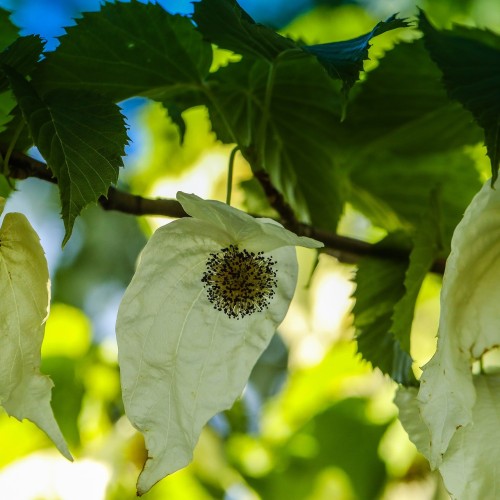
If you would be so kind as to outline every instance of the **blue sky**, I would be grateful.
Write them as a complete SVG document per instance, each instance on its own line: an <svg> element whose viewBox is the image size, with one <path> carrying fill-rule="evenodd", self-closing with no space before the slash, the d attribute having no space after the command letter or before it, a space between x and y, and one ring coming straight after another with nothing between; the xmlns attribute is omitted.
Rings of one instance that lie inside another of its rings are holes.
<svg viewBox="0 0 500 500"><path fill-rule="evenodd" d="M0 0L0 7L13 11L12 19L21 29L22 34L38 34L47 40L47 48L53 48L57 43L55 37L64 33L63 27L73 23L73 18L83 11L99 10L102 0ZM253 17L257 20L278 27L285 24L301 11L306 10L313 4L313 0L247 0L240 0L240 4ZM190 13L192 9L192 0L157 0L161 5L171 12L180 13Z"/></svg>

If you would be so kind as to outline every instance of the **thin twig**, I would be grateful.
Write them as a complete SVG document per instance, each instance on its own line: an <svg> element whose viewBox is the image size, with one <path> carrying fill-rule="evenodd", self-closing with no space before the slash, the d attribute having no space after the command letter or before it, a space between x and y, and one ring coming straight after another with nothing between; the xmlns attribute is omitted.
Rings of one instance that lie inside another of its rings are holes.
<svg viewBox="0 0 500 500"><path fill-rule="evenodd" d="M270 204L278 213L280 217L280 222L291 231L296 232L299 225L293 210L285 200L283 196L275 187L271 181L268 173L263 170L255 171L254 173L255 178L259 181Z"/></svg>
<svg viewBox="0 0 500 500"><path fill-rule="evenodd" d="M235 146L231 152L229 159L228 170L227 182L226 199L226 204L230 205L231 203L232 188L233 180L234 165L235 157L239 150L239 146Z"/></svg>

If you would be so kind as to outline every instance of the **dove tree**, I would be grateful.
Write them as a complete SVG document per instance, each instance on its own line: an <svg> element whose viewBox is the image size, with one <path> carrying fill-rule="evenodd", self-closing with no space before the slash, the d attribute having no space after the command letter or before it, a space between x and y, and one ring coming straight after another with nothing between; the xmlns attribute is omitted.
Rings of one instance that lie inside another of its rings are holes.
<svg viewBox="0 0 500 500"><path fill-rule="evenodd" d="M136 216L161 215L179 219L158 229L144 246L134 275L122 299L115 326L125 415L145 439L147 456L136 487L139 495L190 462L203 425L238 400L256 363L284 319L296 287L298 267L295 247L304 247L350 264L356 263L353 319L356 348L364 359L398 385L396 401L404 428L434 469L438 469L452 498L495 498L497 413L498 376L481 359L500 344L496 269L500 204L496 183L500 158L500 37L492 31L466 26L438 29L424 11L416 10L413 17L392 16L373 25L371 30L352 39L309 45L256 22L233 0L200 0L189 17L170 13L159 4L134 1L103 4L98 12L85 13L64 33L56 50L44 50L44 41L36 35L19 36L6 11L0 9L0 195L6 200L28 177L57 185L65 246L83 209L92 204ZM0 231L0 405L15 418L31 420L49 436L64 456L72 457L50 407L52 381L40 372L40 352L50 300L49 272L38 236L22 213L6 213ZM136 95L160 103L178 129L181 144L187 134L186 113L195 108L206 109L216 140L233 148L228 163L226 201L204 200L195 193L178 192L176 200L154 199L127 191L122 168L127 143L127 124L118 104ZM411 348L420 341L411 331L416 302L427 273L444 274L437 352L419 376ZM263 213L249 213L231 206L235 155L247 161ZM349 210L359 213L384 235L377 242L354 239L341 232L343 216ZM389 36L386 49L369 71L364 71L372 43ZM471 150L489 158L490 180L481 172ZM42 159L27 154L34 145Z"/></svg>

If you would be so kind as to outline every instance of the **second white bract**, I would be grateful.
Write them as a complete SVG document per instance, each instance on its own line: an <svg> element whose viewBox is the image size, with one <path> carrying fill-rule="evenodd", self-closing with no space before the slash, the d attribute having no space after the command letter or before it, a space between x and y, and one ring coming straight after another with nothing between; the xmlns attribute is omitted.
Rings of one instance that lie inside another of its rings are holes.
<svg viewBox="0 0 500 500"><path fill-rule="evenodd" d="M175 221L157 230L146 245L136 272L122 300L116 325L123 397L126 414L136 428L144 435L149 456L138 482L138 493L143 494L162 478L188 464L202 428L212 416L230 407L240 395L256 362L284 318L295 290L297 278L296 245L317 248L324 245L314 240L297 236L271 220L254 218L221 202L201 199L194 195L179 193L177 197L185 211L193 217Z"/></svg>
<svg viewBox="0 0 500 500"><path fill-rule="evenodd" d="M415 389L400 389L396 401L400 409L400 418L410 437L429 461L433 469L439 468L446 487L453 498L468 500L499 497L498 478L500 427L500 376L491 372L473 375L472 364L490 350L500 345L500 189L492 189L489 180L474 198L454 233L451 253L447 261L441 294L441 311L437 349L432 359L424 366L418 396Z"/></svg>

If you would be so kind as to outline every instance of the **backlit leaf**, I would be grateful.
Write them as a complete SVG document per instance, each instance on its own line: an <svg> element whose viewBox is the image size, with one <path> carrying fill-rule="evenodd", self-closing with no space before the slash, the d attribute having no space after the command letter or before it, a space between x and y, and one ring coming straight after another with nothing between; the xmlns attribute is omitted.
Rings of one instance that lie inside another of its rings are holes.
<svg viewBox="0 0 500 500"><path fill-rule="evenodd" d="M386 223L392 221L384 214L375 219L377 214L373 208L378 203L382 202L390 212L397 215L404 230L412 227L413 231L419 224L427 209L429 201L429 193L438 187L438 199L441 212L440 216L442 229L442 248L445 255L449 252L451 237L466 208L481 185L478 173L473 160L462 151L456 151L403 158L389 155L382 150L373 158L373 163L359 163L351 173L351 202L375 223L386 229L393 229ZM358 198L364 195L367 199L364 206L358 202Z"/></svg>
<svg viewBox="0 0 500 500"><path fill-rule="evenodd" d="M457 103L450 102L439 80L440 73L420 40L409 44L403 42L386 54L376 69L368 73L358 93L349 105L346 119L333 135L343 164L350 169L350 202L376 224L389 231L396 230L395 217L399 218L399 228L407 229L418 225L428 205L429 193L437 187L443 231L443 249L447 253L452 234L464 211L481 184L472 158L463 151L465 146L478 144L482 137L481 131L468 112Z"/></svg>
<svg viewBox="0 0 500 500"><path fill-rule="evenodd" d="M471 28L455 28L451 31L437 31L428 20L422 10L419 17L419 27L424 33L425 44L433 60L437 63L443 74L443 80L451 98L458 100L461 104L471 112L477 122L484 130L485 142L492 169L492 183L496 181L500 160L500 37L490 32Z"/></svg>
<svg viewBox="0 0 500 500"><path fill-rule="evenodd" d="M364 259L359 263L356 275L356 289L354 295L356 301L353 311L359 351L363 357L389 375L395 380L405 385L413 385L415 381L411 368L410 346L411 330L417 298L422 284L434 261L441 251L442 232L439 219L439 208L437 204L437 195L434 191L428 203L428 208L417 227L411 241L411 250L407 259L395 256L394 260L369 258ZM377 245L382 246L399 246L402 251L410 245L409 241L397 234L388 237Z"/></svg>
<svg viewBox="0 0 500 500"><path fill-rule="evenodd" d="M474 122L473 118L459 103L451 102L440 80L442 74L430 57L421 39L408 43L399 43L384 55L376 68L366 74L366 80L359 85L359 91L349 102L346 118L335 138L341 146L350 146L356 150L361 146L366 155L372 155L383 149L400 156L433 154L482 141L482 131Z"/></svg>
<svg viewBox="0 0 500 500"><path fill-rule="evenodd" d="M400 342L402 347L406 352L410 354L410 337L416 301L425 277L430 270L436 258L440 255L442 242L442 230L440 226L440 208L438 204L438 191L432 191L429 201L428 209L418 225L413 236L413 247L410 253L409 262L404 281L405 293L394 307L392 319L391 331Z"/></svg>
<svg viewBox="0 0 500 500"><path fill-rule="evenodd" d="M72 459L63 437L55 420L50 406L52 381L40 373L40 353L44 332L44 324L48 314L49 302L49 275L44 253L37 235L24 215L17 213L10 213L5 216L0 232L0 311L0 403L9 414L20 420L27 418L32 421L48 435L67 459Z"/></svg>

